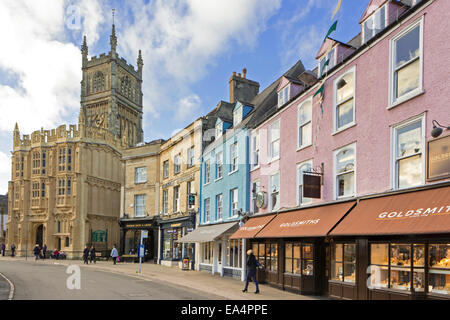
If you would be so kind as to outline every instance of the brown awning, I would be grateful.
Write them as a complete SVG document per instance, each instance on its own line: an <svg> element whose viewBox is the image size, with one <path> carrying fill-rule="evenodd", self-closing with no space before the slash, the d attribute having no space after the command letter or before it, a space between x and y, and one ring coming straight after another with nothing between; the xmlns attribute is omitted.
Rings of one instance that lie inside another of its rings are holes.
<svg viewBox="0 0 450 320"><path fill-rule="evenodd" d="M265 216L257 217L253 217L248 220L241 228L230 237L230 241L232 239L247 239L254 238L256 234L262 230L275 216L275 214Z"/></svg>
<svg viewBox="0 0 450 320"><path fill-rule="evenodd" d="M394 235L425 234L446 233L450 232L450 187L442 187L440 188L418 191L364 200L360 201L347 217L330 233L333 236L356 235Z"/></svg>
<svg viewBox="0 0 450 320"><path fill-rule="evenodd" d="M290 212L280 213L260 232L256 236L255 238L274 238L297 237L325 237L328 233L355 204L357 202L351 201L353 202L348 202L316 207L302 209Z"/></svg>

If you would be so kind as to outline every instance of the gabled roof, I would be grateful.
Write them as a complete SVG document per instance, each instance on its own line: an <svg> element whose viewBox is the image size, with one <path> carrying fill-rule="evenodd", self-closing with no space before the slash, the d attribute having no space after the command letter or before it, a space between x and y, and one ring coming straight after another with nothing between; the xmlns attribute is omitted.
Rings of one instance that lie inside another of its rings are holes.
<svg viewBox="0 0 450 320"><path fill-rule="evenodd" d="M365 20L373 13L379 8L387 2L391 0L370 0L370 1L363 14L359 22L360 24Z"/></svg>
<svg viewBox="0 0 450 320"><path fill-rule="evenodd" d="M318 59L324 55L330 49L328 48L332 48L336 43L337 45L337 41L328 37L327 37L326 41L322 43L322 45L319 50L316 56L316 59Z"/></svg>

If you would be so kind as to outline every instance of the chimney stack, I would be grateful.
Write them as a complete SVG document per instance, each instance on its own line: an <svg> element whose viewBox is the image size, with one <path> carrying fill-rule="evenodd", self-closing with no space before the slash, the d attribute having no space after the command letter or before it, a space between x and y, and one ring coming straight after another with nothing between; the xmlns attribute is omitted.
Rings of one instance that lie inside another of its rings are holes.
<svg viewBox="0 0 450 320"><path fill-rule="evenodd" d="M243 76L239 73L233 72L231 77L229 80L230 103L235 103L237 100L248 103L252 101L255 96L259 93L260 86L258 82L253 81L246 78L247 73L247 69L245 68L242 70Z"/></svg>

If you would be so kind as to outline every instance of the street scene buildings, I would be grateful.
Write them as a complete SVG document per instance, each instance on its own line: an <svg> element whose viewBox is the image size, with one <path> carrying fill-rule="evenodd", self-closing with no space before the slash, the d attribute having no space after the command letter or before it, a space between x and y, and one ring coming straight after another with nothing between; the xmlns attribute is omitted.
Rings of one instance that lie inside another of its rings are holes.
<svg viewBox="0 0 450 320"><path fill-rule="evenodd" d="M229 79L229 101L221 101L209 112L175 133L168 140L143 141L142 75L143 61L139 51L136 70L116 53L117 40L114 24L110 38L111 52L87 60L86 38L82 46L83 76L81 84L81 106L78 124L21 136L17 123L13 135L12 175L8 190L6 246L16 245L19 256L38 244L65 251L69 258L79 258L85 245L94 245L107 256L113 245L117 245L122 260L137 261L140 243L144 244L143 258L147 262L246 281L248 250L252 250L259 263L258 281L279 289L300 294L352 300L450 299L450 151L448 75L450 46L441 22L441 13L450 11L449 3L444 0L370 0L359 22L361 32L345 43L333 38L331 27L320 48L309 54L316 58L317 67L308 71L300 60L265 88L248 78L246 68Z"/></svg>

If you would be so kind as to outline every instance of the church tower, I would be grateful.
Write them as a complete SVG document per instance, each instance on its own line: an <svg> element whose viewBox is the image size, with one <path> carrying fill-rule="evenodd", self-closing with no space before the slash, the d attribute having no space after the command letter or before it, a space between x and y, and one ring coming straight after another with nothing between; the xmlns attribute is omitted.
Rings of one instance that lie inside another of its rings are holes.
<svg viewBox="0 0 450 320"><path fill-rule="evenodd" d="M110 40L111 51L107 54L102 54L98 57L88 58L88 48L85 37L81 48L82 60L81 103L79 122L87 127L93 127L106 129L122 140L128 148L143 142L143 132L142 121L143 111L142 76L143 62L140 49L137 61L137 70L124 59L119 57L116 51L117 41L114 22L113 22Z"/></svg>

